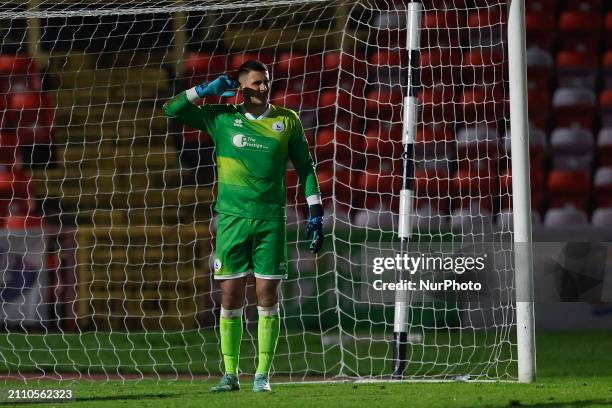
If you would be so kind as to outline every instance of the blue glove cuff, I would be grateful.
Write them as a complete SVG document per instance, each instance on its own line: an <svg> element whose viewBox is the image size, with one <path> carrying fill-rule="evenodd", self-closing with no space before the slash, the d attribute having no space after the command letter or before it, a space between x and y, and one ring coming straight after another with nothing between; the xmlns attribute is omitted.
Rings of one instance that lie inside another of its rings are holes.
<svg viewBox="0 0 612 408"><path fill-rule="evenodd" d="M309 206L309 208L310 219L314 221L314 218L318 217L322 218L323 214L323 208L321 204L316 204Z"/></svg>

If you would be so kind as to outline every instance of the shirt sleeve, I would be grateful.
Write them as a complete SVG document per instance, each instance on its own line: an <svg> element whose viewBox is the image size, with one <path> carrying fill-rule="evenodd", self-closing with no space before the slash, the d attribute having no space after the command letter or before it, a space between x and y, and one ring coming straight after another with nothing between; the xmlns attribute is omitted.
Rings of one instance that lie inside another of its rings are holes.
<svg viewBox="0 0 612 408"><path fill-rule="evenodd" d="M295 117L293 129L289 142L289 156L298 175L300 183L304 190L305 197L320 196L320 191L315 169L315 165L309 150L307 141L305 137L303 127L298 116L294 113Z"/></svg>
<svg viewBox="0 0 612 408"><path fill-rule="evenodd" d="M207 105L197 106L188 100L185 90L164 104L163 109L165 116L187 126L207 132L214 141L215 127L215 117L214 110L212 105Z"/></svg>

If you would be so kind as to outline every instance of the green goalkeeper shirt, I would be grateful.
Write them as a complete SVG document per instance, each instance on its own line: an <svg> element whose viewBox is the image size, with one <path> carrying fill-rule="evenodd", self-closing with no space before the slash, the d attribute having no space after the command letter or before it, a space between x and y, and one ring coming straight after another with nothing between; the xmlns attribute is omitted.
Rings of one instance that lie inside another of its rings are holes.
<svg viewBox="0 0 612 408"><path fill-rule="evenodd" d="M281 219L286 217L286 175L288 158L292 161L305 192L305 197L319 197L320 193L313 162L299 117L295 112L289 109L271 105L266 114L257 119L243 112L241 105L206 104L200 107L190 102L185 91L164 104L164 115L188 126L205 131L210 135L215 145L218 180L218 195L215 210L220 213L256 219Z"/></svg>

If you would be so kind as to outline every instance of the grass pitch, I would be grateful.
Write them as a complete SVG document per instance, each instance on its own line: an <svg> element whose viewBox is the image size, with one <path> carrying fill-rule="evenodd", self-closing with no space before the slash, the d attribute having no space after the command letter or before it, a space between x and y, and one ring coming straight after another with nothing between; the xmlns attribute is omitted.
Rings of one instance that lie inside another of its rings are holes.
<svg viewBox="0 0 612 408"><path fill-rule="evenodd" d="M195 380L122 382L118 381L93 382L85 381L76 382L30 381L27 385L11 382L2 387L22 387L27 389L68 387L74 390L76 401L60 406L95 407L117 406L178 407L225 407L232 406L267 407L363 407L428 407L612 407L612 332L551 332L537 334L538 380L534 384L466 382L429 383L417 382L391 383L357 383L353 382L322 384L273 384L273 393L264 395L251 393L251 377L242 377L242 392L223 395L211 394L208 389L217 379L203 381ZM55 406L59 404L36 404L42 406Z"/></svg>

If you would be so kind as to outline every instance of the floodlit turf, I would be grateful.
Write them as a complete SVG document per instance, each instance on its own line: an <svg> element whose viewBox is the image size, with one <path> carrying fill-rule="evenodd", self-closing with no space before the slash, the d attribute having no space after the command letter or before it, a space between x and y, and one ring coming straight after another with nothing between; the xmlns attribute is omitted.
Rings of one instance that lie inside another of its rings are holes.
<svg viewBox="0 0 612 408"><path fill-rule="evenodd" d="M354 383L316 384L273 384L273 394L254 394L250 391L251 377L242 378L243 391L228 395L211 394L208 390L215 380L203 381L147 381L122 383L117 381L64 383L50 382L31 382L25 387L30 388L71 387L74 391L78 401L62 406L95 407L107 406L192 407L264 406L271 408L279 406L302 407L358 406L379 407L525 407L612 407L612 333L598 332L553 332L537 334L539 378L535 384L499 383Z"/></svg>
<svg viewBox="0 0 612 408"><path fill-rule="evenodd" d="M72 385L77 401L60 406L90 407L115 406L179 407L264 407L268 408L283 407L421 407L605 407L612 406L612 376L605 377L541 378L534 384L488 383L391 383L357 384L353 383L274 385L272 394L255 394L250 389L250 379L243 379L243 388L239 393L225 394L211 394L208 390L213 382L146 382L124 384L113 382L100 384L80 383ZM53 404L40 404L39 406L50 406ZM46 382L45 387L53 386Z"/></svg>
<svg viewBox="0 0 612 408"><path fill-rule="evenodd" d="M38 373L77 372L112 376L119 373L140 376L162 375L191 376L216 374L222 366L218 338L213 329L180 333L125 333L46 334L13 334L0 335L0 373L14 374L18 371ZM343 335L342 354L340 348L337 328L323 336L310 332L282 331L273 365L276 372L305 376L379 376L392 373L392 338L381 333L360 332ZM488 378L515 377L516 373L512 363L510 343L499 341L500 332L491 331L479 333L441 330L424 332L423 342L409 346L408 355L410 362L406 372L415 377L450 377L468 373L474 375L489 374ZM247 330L242 342L240 367L246 372L254 372L256 360L256 330Z"/></svg>

